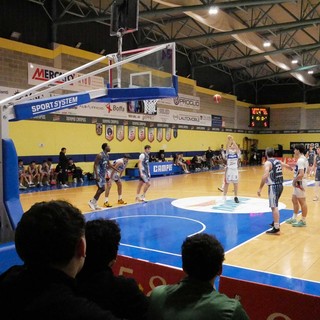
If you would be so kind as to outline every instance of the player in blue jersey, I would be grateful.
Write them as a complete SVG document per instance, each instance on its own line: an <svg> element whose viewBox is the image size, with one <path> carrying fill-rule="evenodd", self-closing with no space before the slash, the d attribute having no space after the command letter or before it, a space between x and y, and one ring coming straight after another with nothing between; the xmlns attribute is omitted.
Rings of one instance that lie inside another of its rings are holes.
<svg viewBox="0 0 320 320"><path fill-rule="evenodd" d="M315 195L313 199L313 201L318 201L319 199L319 195L320 177L320 147L317 147L316 151L316 155L314 159L313 169L312 170L315 174L315 190L314 188Z"/></svg>
<svg viewBox="0 0 320 320"><path fill-rule="evenodd" d="M308 161L308 169L307 173L310 177L314 175L315 173L313 169L314 159L316 155L316 150L314 149L314 145L313 143L309 145L309 149L306 153L306 155L305 155Z"/></svg>
<svg viewBox="0 0 320 320"><path fill-rule="evenodd" d="M144 153L141 153L139 157L138 167L140 176L138 185L137 190L136 198L136 202L146 202L145 195L150 186L150 180L151 174L150 176L149 159L149 155L151 151L151 146L147 144L144 148ZM143 186L143 189L142 194L140 194L142 188Z"/></svg>
<svg viewBox="0 0 320 320"><path fill-rule="evenodd" d="M272 229L267 231L266 233L275 235L280 234L280 216L278 207L278 203L280 198L283 191L283 173L282 168L284 167L292 171L293 169L288 165L279 160L274 158L275 150L271 148L267 148L265 152L267 159L264 164L264 173L261 179L260 186L257 193L260 198L263 186L267 183L268 187L269 207L271 208L273 217Z"/></svg>
<svg viewBox="0 0 320 320"><path fill-rule="evenodd" d="M106 177L107 171L108 168L115 169L117 172L118 170L114 168L114 166L110 164L109 157L110 148L107 143L103 143L101 147L103 151L98 154L97 155L94 164L94 174L96 182L96 184L98 188L94 196L88 203L89 207L93 210L101 209L102 208L98 206L98 200L101 194L105 192Z"/></svg>

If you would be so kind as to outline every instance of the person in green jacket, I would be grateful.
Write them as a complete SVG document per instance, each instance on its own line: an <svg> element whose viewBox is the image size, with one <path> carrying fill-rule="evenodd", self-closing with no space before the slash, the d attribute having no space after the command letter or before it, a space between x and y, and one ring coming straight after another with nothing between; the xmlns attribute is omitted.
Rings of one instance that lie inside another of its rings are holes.
<svg viewBox="0 0 320 320"><path fill-rule="evenodd" d="M214 289L214 282L217 276L221 275L224 258L224 249L219 241L212 235L203 233L191 236L186 238L182 245L182 267L187 276L177 284L167 285L161 285L154 288L151 293L148 315L148 319L157 320L203 320L222 319L247 320L249 318L238 299L232 299Z"/></svg>

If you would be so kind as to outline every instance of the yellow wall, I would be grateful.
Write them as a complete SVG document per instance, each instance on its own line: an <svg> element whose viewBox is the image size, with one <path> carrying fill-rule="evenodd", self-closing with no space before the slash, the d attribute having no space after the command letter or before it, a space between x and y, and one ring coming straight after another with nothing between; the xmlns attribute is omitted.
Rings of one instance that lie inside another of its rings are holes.
<svg viewBox="0 0 320 320"><path fill-rule="evenodd" d="M259 146L258 144L259 149L264 149L268 147L273 147L278 145L279 144L283 145L283 149L285 150L289 150L290 148L290 142L299 142L303 143L306 142L316 142L320 140L320 137L319 133L315 134L311 133L307 134L303 134L299 133L301 134L272 134L266 135L268 134L262 134L256 135L256 136L259 141Z"/></svg>
<svg viewBox="0 0 320 320"><path fill-rule="evenodd" d="M61 147L67 147L67 155L78 154L94 154L100 152L101 143L107 142L105 135L105 126L103 129L103 133L100 137L96 133L95 124L80 124L42 121L22 121L18 122L10 122L9 127L9 136L14 142L19 156L42 155L58 155L60 151ZM152 145L152 152L157 152L163 148L165 152L182 151L206 151L209 145L213 150L219 149L221 144L225 144L228 132L214 132L183 130L178 130L178 137L174 139L173 134L170 142L163 140L162 142L154 141L150 143L146 140L140 142L137 138L132 142L127 139L129 129L125 126L125 136L124 140L120 142L114 138L110 143L111 149L111 153L120 153L141 152L146 144ZM252 135L236 133L232 134L237 142L242 148L242 141L245 136L252 138Z"/></svg>

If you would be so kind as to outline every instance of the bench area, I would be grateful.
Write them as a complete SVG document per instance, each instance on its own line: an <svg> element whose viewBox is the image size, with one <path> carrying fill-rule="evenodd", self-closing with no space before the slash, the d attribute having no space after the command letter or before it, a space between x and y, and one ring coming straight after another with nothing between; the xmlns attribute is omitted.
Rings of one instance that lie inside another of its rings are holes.
<svg viewBox="0 0 320 320"><path fill-rule="evenodd" d="M180 167L174 166L172 162L174 155L182 151L175 151L173 152L165 152L165 158L169 161L165 162L149 162L152 167L151 176L169 175L182 173L182 169ZM97 154L67 154L67 157L73 159L74 163L82 169L84 174L93 172L93 164ZM37 165L42 163L43 160L50 158L52 158L54 167L57 165L59 156L57 155L37 155L33 156L18 156L18 158L23 160L25 167L32 161L36 161ZM133 152L129 154L133 157L129 161L126 173L127 178L135 178L139 177L138 170L135 166L138 161L140 153ZM203 155L205 151L186 151L181 153L183 153L186 160L191 159L195 155ZM123 153L110 153L110 159L113 160L123 157ZM159 152L152 152L153 155L157 155ZM155 163L159 165L152 165Z"/></svg>

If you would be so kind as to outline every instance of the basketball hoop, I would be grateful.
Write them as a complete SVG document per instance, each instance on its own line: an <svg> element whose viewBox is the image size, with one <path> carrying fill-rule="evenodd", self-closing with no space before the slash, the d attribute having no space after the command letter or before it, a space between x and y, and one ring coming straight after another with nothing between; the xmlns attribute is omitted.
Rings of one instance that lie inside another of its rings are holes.
<svg viewBox="0 0 320 320"><path fill-rule="evenodd" d="M143 100L144 104L144 112L145 114L156 115L157 113L157 103L159 99L151 99L149 100Z"/></svg>

